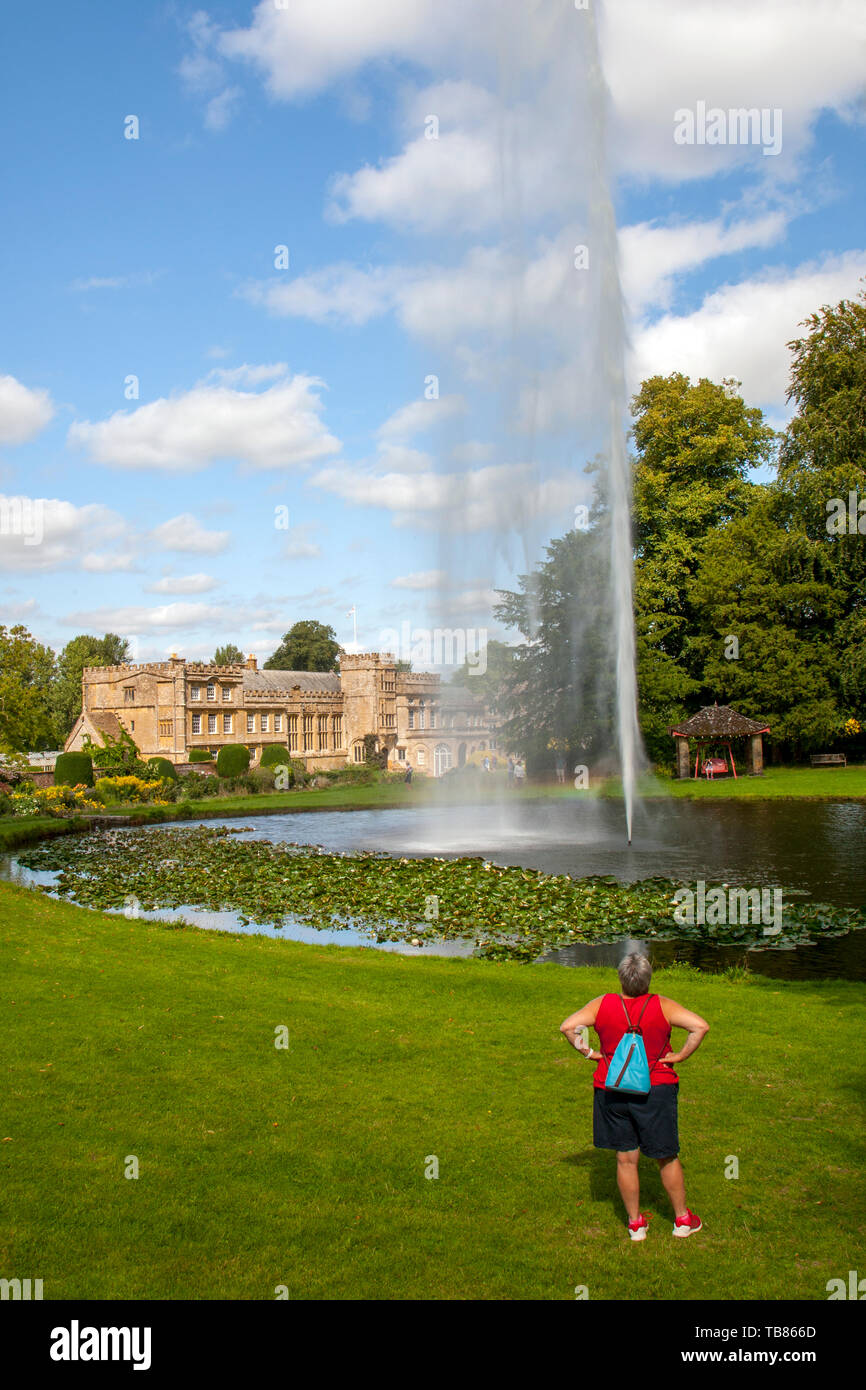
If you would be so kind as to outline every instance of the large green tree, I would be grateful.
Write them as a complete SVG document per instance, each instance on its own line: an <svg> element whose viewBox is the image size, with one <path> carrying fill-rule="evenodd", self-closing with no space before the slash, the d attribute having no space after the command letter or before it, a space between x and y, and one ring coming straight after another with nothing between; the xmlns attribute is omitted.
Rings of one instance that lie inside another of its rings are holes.
<svg viewBox="0 0 866 1390"><path fill-rule="evenodd" d="M797 408L782 440L778 479L790 501L791 523L819 552L837 596L839 613L824 635L830 644L841 717L854 712L862 719L866 713L866 289L855 297L821 309L804 321L805 334L788 344L793 354L789 397Z"/></svg>
<svg viewBox="0 0 866 1390"><path fill-rule="evenodd" d="M758 409L746 407L733 379L717 383L704 378L693 384L682 372L647 379L633 399L634 544L635 548L634 601L641 727L650 756L663 758L670 747L668 727L692 704L714 698L706 688L703 651L694 644L705 620L693 595L692 582L709 538L747 512L761 489L749 479L749 472L772 459L775 436Z"/></svg>
<svg viewBox="0 0 866 1390"><path fill-rule="evenodd" d="M333 628L314 620L302 620L295 623L283 637L277 649L264 664L264 669L332 672L337 670L340 647Z"/></svg>
<svg viewBox="0 0 866 1390"><path fill-rule="evenodd" d="M688 676L699 676L699 665L689 657L689 638L698 618L688 588L709 534L746 513L755 495L755 485L749 481L749 472L770 460L775 436L758 409L747 407L730 380L718 384L703 378L694 384L680 372L667 377L655 376L644 382L632 402L634 454L634 541L636 561L635 596L639 633L649 646L681 662Z"/></svg>
<svg viewBox="0 0 866 1390"><path fill-rule="evenodd" d="M796 755L830 742L843 722L837 702L836 657L830 637L843 609L843 597L835 584L826 552L795 526L789 498L779 485L762 487L749 513L708 536L690 594L702 621L691 637L692 653L701 660L703 688L748 716L768 721L775 748L784 743Z"/></svg>
<svg viewBox="0 0 866 1390"><path fill-rule="evenodd" d="M107 633L101 638L86 634L77 635L66 644L57 661L57 674L52 694L57 743L62 746L82 708L82 671L87 666L106 666L119 665L129 660L129 641L113 633Z"/></svg>
<svg viewBox="0 0 866 1390"><path fill-rule="evenodd" d="M523 641L505 651L511 654L507 665L503 652L496 708L502 719L503 740L536 760L549 760L552 742L576 755L597 753L612 744L615 695L615 675L607 568L607 528L602 518L590 531L574 530L546 546L546 557L532 573L519 576L517 591L502 591L494 612L498 620L521 633Z"/></svg>
<svg viewBox="0 0 866 1390"><path fill-rule="evenodd" d="M54 724L52 716L51 693L55 670L54 652L37 642L24 626L7 627L0 624L0 753L7 756L48 749L54 745Z"/></svg>

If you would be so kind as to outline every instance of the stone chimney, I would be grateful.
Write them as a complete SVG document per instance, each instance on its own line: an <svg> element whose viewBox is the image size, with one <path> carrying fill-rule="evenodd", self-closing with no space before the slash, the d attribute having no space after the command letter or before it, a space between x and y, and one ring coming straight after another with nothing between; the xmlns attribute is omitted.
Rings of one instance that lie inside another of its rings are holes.
<svg viewBox="0 0 866 1390"><path fill-rule="evenodd" d="M253 671L257 671L257 659L254 654L249 654L245 663L246 669Z"/></svg>

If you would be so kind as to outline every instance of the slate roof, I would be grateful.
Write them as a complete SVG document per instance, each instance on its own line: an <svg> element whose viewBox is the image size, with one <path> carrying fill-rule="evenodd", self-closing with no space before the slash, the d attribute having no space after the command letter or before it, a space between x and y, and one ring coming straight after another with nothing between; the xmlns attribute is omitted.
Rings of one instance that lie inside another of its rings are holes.
<svg viewBox="0 0 866 1390"><path fill-rule="evenodd" d="M299 686L303 694L325 691L339 694L341 689L339 674L331 672L321 672L277 670L245 671L243 678L243 689L247 691L268 692L291 692L294 686Z"/></svg>
<svg viewBox="0 0 866 1390"><path fill-rule="evenodd" d="M87 710L83 716L87 721L100 732L106 734L115 739L121 736L123 728L116 714L109 711Z"/></svg>

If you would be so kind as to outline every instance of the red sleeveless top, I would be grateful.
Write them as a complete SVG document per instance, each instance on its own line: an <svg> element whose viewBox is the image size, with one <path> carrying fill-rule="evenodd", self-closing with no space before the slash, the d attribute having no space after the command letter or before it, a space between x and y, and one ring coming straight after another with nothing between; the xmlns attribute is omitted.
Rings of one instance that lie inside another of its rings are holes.
<svg viewBox="0 0 866 1390"><path fill-rule="evenodd" d="M600 1003L595 1025L603 1055L593 1075L594 1088L604 1089L608 1063L626 1030L626 1010L631 1024L636 1024L643 1009L640 1025L650 1071L651 1085L677 1083L678 1079L672 1064L657 1062L656 1059L670 1051L671 1028L664 1015L659 996L645 994L633 997L605 993Z"/></svg>

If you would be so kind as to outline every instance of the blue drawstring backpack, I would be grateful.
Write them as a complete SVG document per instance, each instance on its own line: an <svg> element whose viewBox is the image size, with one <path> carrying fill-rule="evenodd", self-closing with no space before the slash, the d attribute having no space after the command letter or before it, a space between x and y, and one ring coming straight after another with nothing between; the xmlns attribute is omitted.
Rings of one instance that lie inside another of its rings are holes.
<svg viewBox="0 0 866 1390"><path fill-rule="evenodd" d="M650 1069L640 1026L641 1020L652 995L645 1002L636 1023L632 1024L624 998L620 996L627 1022L627 1027L609 1062L605 1083L605 1090L621 1093L648 1094L651 1089Z"/></svg>

